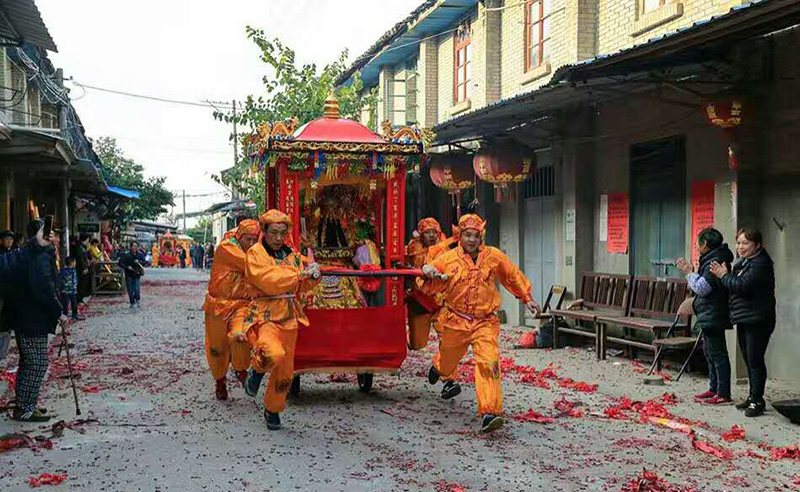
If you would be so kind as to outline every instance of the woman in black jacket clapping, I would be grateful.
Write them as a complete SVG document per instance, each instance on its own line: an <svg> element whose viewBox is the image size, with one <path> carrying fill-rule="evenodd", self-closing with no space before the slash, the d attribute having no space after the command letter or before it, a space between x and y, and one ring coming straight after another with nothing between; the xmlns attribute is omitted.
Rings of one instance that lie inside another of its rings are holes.
<svg viewBox="0 0 800 492"><path fill-rule="evenodd" d="M750 389L749 398L736 407L744 410L746 416L751 417L762 415L767 407L763 398L767 377L767 370L765 356L770 337L775 328L776 322L775 280L773 262L763 246L763 239L760 231L753 229L741 229L737 234L737 244L736 248L739 259L733 266L731 273L724 264L713 263L711 267L712 272L729 292L730 321L736 326L739 345L744 359L747 365Z"/></svg>

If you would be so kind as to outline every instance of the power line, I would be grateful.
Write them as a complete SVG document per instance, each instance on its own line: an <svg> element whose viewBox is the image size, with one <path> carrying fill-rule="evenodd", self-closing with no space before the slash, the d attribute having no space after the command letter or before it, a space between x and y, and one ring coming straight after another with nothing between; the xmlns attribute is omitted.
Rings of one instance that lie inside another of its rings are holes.
<svg viewBox="0 0 800 492"><path fill-rule="evenodd" d="M87 84L80 83L73 78L66 79L82 89L89 89L129 97L165 103L183 105L196 107L200 107L208 109L214 109L214 105L211 104L211 101L199 102L173 99L162 97L133 93L119 90L104 88ZM228 103L224 103L224 109L231 109L231 107ZM223 106L223 104L216 103L220 106Z"/></svg>

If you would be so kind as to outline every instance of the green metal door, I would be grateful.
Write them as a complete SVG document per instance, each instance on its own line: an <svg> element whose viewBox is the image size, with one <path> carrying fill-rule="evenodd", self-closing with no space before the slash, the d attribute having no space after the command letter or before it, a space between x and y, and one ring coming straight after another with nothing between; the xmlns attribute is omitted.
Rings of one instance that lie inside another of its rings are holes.
<svg viewBox="0 0 800 492"><path fill-rule="evenodd" d="M680 275L675 266L676 258L685 255L685 138L681 136L667 139L643 143L631 147L631 212L632 216L631 233L631 270L634 275L660 277L675 277Z"/></svg>

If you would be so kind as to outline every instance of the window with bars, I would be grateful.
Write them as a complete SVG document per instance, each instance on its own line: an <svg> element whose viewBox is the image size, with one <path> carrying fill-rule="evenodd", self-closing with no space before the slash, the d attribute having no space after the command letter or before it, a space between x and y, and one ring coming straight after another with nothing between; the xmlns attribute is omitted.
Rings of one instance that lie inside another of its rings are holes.
<svg viewBox="0 0 800 492"><path fill-rule="evenodd" d="M551 165L546 167L537 167L536 171L524 182L524 194L526 199L546 197L555 195L555 172Z"/></svg>
<svg viewBox="0 0 800 492"><path fill-rule="evenodd" d="M525 37L526 41L525 71L538 67L550 60L551 44L550 40L551 36L551 23L550 19L551 7L551 0L529 0L526 5Z"/></svg>
<svg viewBox="0 0 800 492"><path fill-rule="evenodd" d="M454 101L457 103L467 100L469 96L469 88L471 64L472 58L471 35L471 26L469 21L465 21L459 27L455 37L455 56L454 93Z"/></svg>

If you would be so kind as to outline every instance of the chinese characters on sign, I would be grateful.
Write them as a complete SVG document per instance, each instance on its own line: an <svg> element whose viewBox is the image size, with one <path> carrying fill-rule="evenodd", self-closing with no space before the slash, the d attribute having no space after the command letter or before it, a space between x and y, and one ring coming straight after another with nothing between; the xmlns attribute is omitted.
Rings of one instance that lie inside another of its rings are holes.
<svg viewBox="0 0 800 492"><path fill-rule="evenodd" d="M702 181L693 183L691 187L692 234L692 262L695 267L699 267L699 261L700 255L697 242L697 237L703 230L714 226L714 201L715 195L714 180Z"/></svg>
<svg viewBox="0 0 800 492"><path fill-rule="evenodd" d="M607 253L626 254L628 251L629 239L629 199L627 193L612 193L608 195L608 207L607 236L608 234L607 249Z"/></svg>

